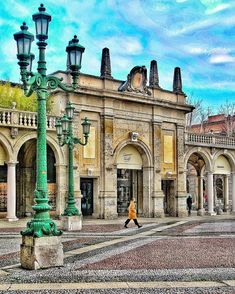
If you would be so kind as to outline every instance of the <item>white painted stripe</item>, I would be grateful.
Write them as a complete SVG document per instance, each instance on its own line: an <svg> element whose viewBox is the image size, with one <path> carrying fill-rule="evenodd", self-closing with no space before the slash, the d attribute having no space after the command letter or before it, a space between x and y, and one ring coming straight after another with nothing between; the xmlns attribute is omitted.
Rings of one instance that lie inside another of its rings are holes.
<svg viewBox="0 0 235 294"><path fill-rule="evenodd" d="M227 280L223 281L226 285L233 287L235 287L235 280Z"/></svg>
<svg viewBox="0 0 235 294"><path fill-rule="evenodd" d="M38 290L40 287L40 290L53 290L68 289L66 290L73 289L126 289L133 288L131 289L147 288L151 289L158 288L168 288L166 289L173 288L196 288L200 287L202 288L225 287L229 287L226 285L235 285L235 280L231 280L226 282L225 280L226 284L224 282L210 281L190 281L186 282L174 281L164 281L142 282L100 282L94 283L96 282L90 283L48 283L16 284L0 284L0 290L7 290L11 291L24 290Z"/></svg>
<svg viewBox="0 0 235 294"><path fill-rule="evenodd" d="M161 226L162 227L157 227L157 228L142 232L132 236L126 236L119 239L112 240L103 242L96 244L73 250L69 251L65 253L65 257L76 255L88 252L94 250L109 246L123 242L127 241L134 240L138 239L143 236L149 236L157 232L173 227L186 223L188 222L186 221L181 221L174 224Z"/></svg>

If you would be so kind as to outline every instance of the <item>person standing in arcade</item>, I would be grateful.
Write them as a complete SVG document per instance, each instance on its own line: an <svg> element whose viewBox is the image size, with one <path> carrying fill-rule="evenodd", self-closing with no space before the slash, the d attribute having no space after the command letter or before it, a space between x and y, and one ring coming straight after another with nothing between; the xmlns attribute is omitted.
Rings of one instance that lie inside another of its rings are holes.
<svg viewBox="0 0 235 294"><path fill-rule="evenodd" d="M192 196L189 194L186 201L187 203L188 212L188 216L192 215L191 214L192 204Z"/></svg>

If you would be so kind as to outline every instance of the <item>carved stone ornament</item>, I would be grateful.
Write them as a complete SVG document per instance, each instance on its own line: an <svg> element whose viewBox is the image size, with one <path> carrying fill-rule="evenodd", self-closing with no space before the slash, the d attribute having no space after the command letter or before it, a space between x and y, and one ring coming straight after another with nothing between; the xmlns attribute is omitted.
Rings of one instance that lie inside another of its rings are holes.
<svg viewBox="0 0 235 294"><path fill-rule="evenodd" d="M130 137L132 142L137 142L138 141L139 133L135 132L130 132Z"/></svg>
<svg viewBox="0 0 235 294"><path fill-rule="evenodd" d="M126 91L139 93L151 95L151 91L147 88L146 83L147 85L147 70L145 66L135 66L130 72L127 77L127 81L119 87L118 91Z"/></svg>
<svg viewBox="0 0 235 294"><path fill-rule="evenodd" d="M11 130L11 136L14 140L18 135L18 128L12 127Z"/></svg>

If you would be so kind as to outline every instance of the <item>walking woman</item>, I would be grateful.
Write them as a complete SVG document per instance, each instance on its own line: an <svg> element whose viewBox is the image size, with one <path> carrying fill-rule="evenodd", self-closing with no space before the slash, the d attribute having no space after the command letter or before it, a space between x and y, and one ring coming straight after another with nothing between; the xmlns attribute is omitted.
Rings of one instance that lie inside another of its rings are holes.
<svg viewBox="0 0 235 294"><path fill-rule="evenodd" d="M137 220L136 211L135 206L134 199L132 199L131 198L130 203L128 210L129 211L128 215L128 219L125 222L125 223L124 227L127 228L127 226L131 219L132 220L133 220L136 226L137 224L138 228L142 227L142 225L139 225L138 221Z"/></svg>

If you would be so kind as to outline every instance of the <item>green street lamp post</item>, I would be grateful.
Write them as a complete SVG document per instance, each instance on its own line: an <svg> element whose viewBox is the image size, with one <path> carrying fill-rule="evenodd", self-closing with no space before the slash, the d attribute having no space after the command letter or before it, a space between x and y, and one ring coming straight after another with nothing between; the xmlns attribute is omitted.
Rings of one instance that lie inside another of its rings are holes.
<svg viewBox="0 0 235 294"><path fill-rule="evenodd" d="M29 32L25 22L21 27L21 30L13 35L17 43L17 53L18 63L20 67L21 78L25 95L28 97L34 92L36 92L37 98L37 136L36 179L36 187L34 194L35 205L32 207L35 212L32 220L27 223L26 229L21 232L22 236L30 236L34 238L49 236L58 236L62 234L62 231L58 230L49 213L51 207L48 203L47 172L46 137L46 129L47 125L46 114L46 100L49 94L49 90L54 90L58 87L67 92L74 91L77 87L77 83L79 72L81 65L82 54L85 48L79 44L76 35L69 43L66 49L72 77L73 81L71 86L65 85L62 81L63 79L50 75L46 75L46 60L45 56L48 36L48 29L51 16L46 11L45 7L41 4L37 13L33 15L33 21L35 22L36 30L37 45L39 50L39 56L37 72L35 73L31 71L32 63L34 56L31 52L31 44L35 37ZM23 266L27 268L28 265Z"/></svg>
<svg viewBox="0 0 235 294"><path fill-rule="evenodd" d="M73 162L73 149L75 144L79 144L84 146L87 145L90 131L90 126L91 124L86 117L82 123L84 142L79 138L74 137L73 133L73 129L72 122L73 124L74 111L75 107L69 102L68 102L65 109L65 113L62 118L58 119L56 125L57 135L60 146L68 145L68 198L66 207L63 215L68 217L73 216L80 216L80 211L75 207L74 189L74 185ZM74 224L74 230L79 228ZM73 229L70 225L71 229L69 230L73 230Z"/></svg>

